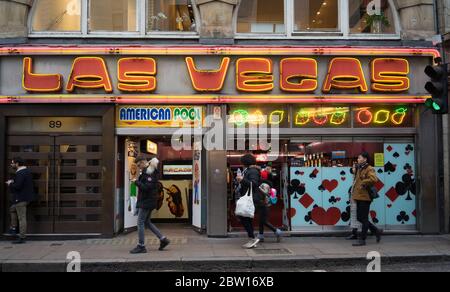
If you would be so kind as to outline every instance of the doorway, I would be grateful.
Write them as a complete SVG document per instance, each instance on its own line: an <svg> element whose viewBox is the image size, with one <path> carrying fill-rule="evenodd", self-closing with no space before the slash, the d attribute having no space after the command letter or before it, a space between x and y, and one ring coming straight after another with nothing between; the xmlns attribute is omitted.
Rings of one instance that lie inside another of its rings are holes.
<svg viewBox="0 0 450 292"><path fill-rule="evenodd" d="M11 160L15 157L22 157L33 174L35 193L39 195L37 201L30 204L28 214L28 234L97 234L102 232L103 195L102 184L103 177L102 168L102 136L69 136L47 135L43 136L11 135L7 137L7 159ZM11 178L14 174L10 168L6 171Z"/></svg>

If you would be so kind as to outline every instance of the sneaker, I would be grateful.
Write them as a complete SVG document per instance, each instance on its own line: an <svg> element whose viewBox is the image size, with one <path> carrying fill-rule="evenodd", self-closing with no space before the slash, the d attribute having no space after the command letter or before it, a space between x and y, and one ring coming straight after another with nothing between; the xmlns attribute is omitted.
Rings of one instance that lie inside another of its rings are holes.
<svg viewBox="0 0 450 292"><path fill-rule="evenodd" d="M249 246L248 249L251 249L257 247L257 245L260 241L261 240L257 238L251 241Z"/></svg>
<svg viewBox="0 0 450 292"><path fill-rule="evenodd" d="M142 246L138 245L137 247L130 251L130 254L142 254L147 253L147 251L145 247L146 246Z"/></svg>
<svg viewBox="0 0 450 292"><path fill-rule="evenodd" d="M264 235L260 234L258 236L259 242L263 243L264 241Z"/></svg>
<svg viewBox="0 0 450 292"><path fill-rule="evenodd" d="M282 232L280 229L277 229L275 233L276 237L277 244L278 243L280 243L281 242Z"/></svg>
<svg viewBox="0 0 450 292"><path fill-rule="evenodd" d="M26 242L27 241L23 238L19 238L18 240L12 242L12 244L18 245L19 244L25 244Z"/></svg>
<svg viewBox="0 0 450 292"><path fill-rule="evenodd" d="M166 238L163 238L160 242L160 244L159 251L163 251L165 247L166 247L170 244L170 240Z"/></svg>
<svg viewBox="0 0 450 292"><path fill-rule="evenodd" d="M254 243L255 239L250 239L247 243L242 246L242 248L247 249L251 248L252 244Z"/></svg>

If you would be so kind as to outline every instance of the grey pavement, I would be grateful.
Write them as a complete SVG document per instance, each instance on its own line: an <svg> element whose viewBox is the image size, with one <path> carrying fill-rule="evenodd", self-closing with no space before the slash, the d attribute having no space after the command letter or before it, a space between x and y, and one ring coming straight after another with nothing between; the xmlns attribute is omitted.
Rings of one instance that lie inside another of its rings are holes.
<svg viewBox="0 0 450 292"><path fill-rule="evenodd" d="M74 251L81 255L82 271L242 271L279 269L288 271L311 270L339 270L339 265L348 270L364 270L368 263L367 254L373 250L381 255L382 263L393 265L407 263L419 263L423 265L440 262L445 263L450 262L450 235L421 236L417 235L385 235L380 245L372 238L368 239L368 245L364 247L352 247L350 242L341 237L284 237L281 243L276 243L275 238L267 236L265 243L259 244L257 248L250 250L241 247L246 241L246 237L212 238L197 233L188 226L162 224L161 229L173 242L165 251L158 251L159 241L147 232L147 254L132 255L128 252L137 244L137 232L108 239L94 239L59 241L29 241L24 245L13 246L8 240L0 241L0 261L1 271L66 271L67 253ZM442 265L443 269L449 265Z"/></svg>

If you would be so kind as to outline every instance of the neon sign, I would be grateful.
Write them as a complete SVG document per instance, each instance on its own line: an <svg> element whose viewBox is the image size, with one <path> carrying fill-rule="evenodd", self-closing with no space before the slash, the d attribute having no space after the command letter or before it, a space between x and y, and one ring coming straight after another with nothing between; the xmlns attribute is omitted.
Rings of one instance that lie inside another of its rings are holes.
<svg viewBox="0 0 450 292"><path fill-rule="evenodd" d="M294 123L296 127L335 127L348 126L350 119L350 108L346 107L325 107L323 108L302 108L297 111L295 118Z"/></svg>
<svg viewBox="0 0 450 292"><path fill-rule="evenodd" d="M354 111L354 122L356 127L379 126L383 127L401 126L405 127L408 126L412 126L412 119L411 117L412 111L410 108L403 106L392 108L373 108L369 107L355 108Z"/></svg>
<svg viewBox="0 0 450 292"><path fill-rule="evenodd" d="M260 125L279 125L284 124L287 120L287 111L283 109L249 109L237 108L231 110L229 116L228 121L230 124L234 124L239 127L247 125L259 126Z"/></svg>
<svg viewBox="0 0 450 292"><path fill-rule="evenodd" d="M318 60L311 58L282 58L278 64L274 64L272 58L238 57L236 61L235 78L235 86L238 91L246 93L264 93L272 91L277 86L282 92L306 94L333 93L338 90L352 90L356 93L366 94L370 89L375 92L384 93L400 93L408 91L410 84L409 74L410 70L409 62L405 59L399 58L375 58L366 66L370 67L370 79L366 78L361 60L356 58L342 57L336 57L331 59L328 64L328 72L318 72ZM58 73L45 74L33 72L33 57L24 57L22 67L23 89L30 93L41 92L52 93L64 90L70 94L77 89L96 89L108 93L113 93L114 89L121 92L152 92L156 90L158 81L157 70L157 60L145 57L131 57L121 58L116 62L117 68L117 85L113 86L111 74L104 57L90 56L79 56L72 61L72 68L66 86L62 86L63 76ZM199 93L218 92L222 91L230 69L231 57L221 57L219 68L198 69L194 59L190 57L185 57L184 64L194 90ZM276 65L279 69L279 82L275 79ZM319 82L324 76L325 80L321 86Z"/></svg>

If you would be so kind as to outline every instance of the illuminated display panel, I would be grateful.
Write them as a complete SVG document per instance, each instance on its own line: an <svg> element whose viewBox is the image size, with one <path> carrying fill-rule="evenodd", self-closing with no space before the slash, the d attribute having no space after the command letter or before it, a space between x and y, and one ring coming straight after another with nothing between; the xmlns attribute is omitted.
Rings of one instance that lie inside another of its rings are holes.
<svg viewBox="0 0 450 292"><path fill-rule="evenodd" d="M283 128L289 127L289 110L288 106L283 105L265 106L259 106L259 107L244 105L231 105L228 116L228 123L237 127L241 127L243 126L248 127L249 125L262 127L262 125L266 125L270 127L272 125L278 125L278 127Z"/></svg>
<svg viewBox="0 0 450 292"><path fill-rule="evenodd" d="M313 128L322 127L333 128L337 127L342 128L347 128L351 127L351 112L349 107L295 107L293 111L293 126L297 128Z"/></svg>
<svg viewBox="0 0 450 292"><path fill-rule="evenodd" d="M413 107L398 105L400 106L357 106L353 107L353 120L355 128L376 127L390 128L395 127L414 127L414 109Z"/></svg>

